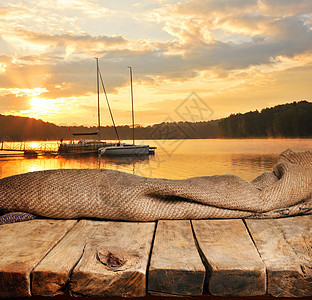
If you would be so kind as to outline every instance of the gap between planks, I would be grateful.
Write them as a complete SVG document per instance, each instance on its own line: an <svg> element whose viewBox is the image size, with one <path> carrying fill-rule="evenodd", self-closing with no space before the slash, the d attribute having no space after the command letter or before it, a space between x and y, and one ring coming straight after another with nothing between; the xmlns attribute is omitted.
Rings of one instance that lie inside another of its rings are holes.
<svg viewBox="0 0 312 300"><path fill-rule="evenodd" d="M212 295L221 296L252 296L265 295L266 291L266 272L264 264L253 242L252 241L245 225L241 219L227 219L215 220L191 220L193 230L199 253L201 253L202 258L207 271L206 279L207 289Z"/></svg>
<svg viewBox="0 0 312 300"><path fill-rule="evenodd" d="M196 247L190 223L190 220L160 220L157 227L152 254L150 262L148 284L148 293L155 296L197 296L202 295L204 282L205 270Z"/></svg>
<svg viewBox="0 0 312 300"><path fill-rule="evenodd" d="M268 269L270 269L270 261L268 265L268 258L265 257L267 245L261 245L261 237L264 233L263 229L274 230L273 239L278 237L278 232L280 232L279 238L284 248L282 249L287 249L296 246L296 240L301 239L303 235L309 236L309 226L306 224L311 224L312 220L312 216L303 216L272 220L231 220L236 222L239 221L243 223L249 237L258 253L261 257L265 264L265 276L267 284L265 290L270 294L277 296L285 295L289 297L297 296L304 296L311 295L312 288L310 283L307 282L311 276L307 275L305 284L299 277L299 281L292 281L294 287L298 282L302 285L297 288L289 291L283 286L284 282L280 281L280 288L275 285L278 279L277 275L282 274L271 270L268 275ZM206 278L204 287L208 287L211 278L212 268L207 259L204 249L201 249L200 242L200 238L196 232L193 223L200 222L217 222L221 220L200 220L200 221L190 221L191 230L195 245L201 259L202 263L206 268L205 273ZM33 281L33 272L64 240L77 225L86 219L79 221L69 221L74 222L67 231L60 235L54 245L51 246L32 268L30 272L30 280ZM151 236L151 246L148 252L146 252L147 262L147 271L145 279L145 288L147 284L150 275L148 271L150 267L154 248L153 246L157 235L157 226L150 231ZM81 262L86 250L86 244L84 244L79 254L77 259L72 267L69 271L62 293L70 287L70 280L75 269ZM297 225L296 233L293 233L288 229L286 237L285 231L278 229L287 226L290 228ZM166 292L158 291L158 295L170 295L169 291ZM298 257L298 266L302 268L301 273L305 271ZM287 274L287 268L279 270ZM311 247L311 241L306 241L307 245ZM87 221L94 222L104 223L104 221ZM26 295L25 291L17 296ZM76 291L76 295L80 295L79 291ZM8 294L10 297L17 294ZM56 220L59 222L65 222L67 221ZM273 278L275 282L269 282ZM124 223L122 222L111 222L114 223ZM226 222L228 220L222 220L222 222ZM277 251L275 256L280 253ZM30 282L31 286L35 283ZM52 220L46 220L47 223ZM281 294L281 288L284 294ZM167 222L175 222L173 221L164 221ZM141 288L140 293L143 293ZM293 225L286 225L289 223ZM177 294L172 293L173 296ZM144 292L146 294L146 288ZM82 293L81 295L86 295Z"/></svg>
<svg viewBox="0 0 312 300"><path fill-rule="evenodd" d="M1 225L0 238L0 251L3 252L0 259L0 292L2 297L31 296L31 274L34 269L48 254L55 245L66 236L67 231L71 229L77 221L69 220L34 220L26 222Z"/></svg>
<svg viewBox="0 0 312 300"><path fill-rule="evenodd" d="M300 216L276 219L247 219L246 223L252 235L256 245L266 266L267 271L268 285L267 293L276 297L303 297L312 296L312 215Z"/></svg>
<svg viewBox="0 0 312 300"><path fill-rule="evenodd" d="M142 296L146 295L146 275L148 259L150 254L152 241L155 230L155 222L146 223L106 221L97 221L81 220L49 254L33 272L33 294L49 296L63 294L68 286L69 294L73 296L98 296L102 297L119 296L125 297Z"/></svg>

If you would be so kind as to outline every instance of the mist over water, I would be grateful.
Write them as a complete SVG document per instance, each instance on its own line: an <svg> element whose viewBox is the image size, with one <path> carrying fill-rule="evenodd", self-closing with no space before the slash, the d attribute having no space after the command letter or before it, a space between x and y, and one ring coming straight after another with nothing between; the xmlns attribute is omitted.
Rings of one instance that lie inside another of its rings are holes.
<svg viewBox="0 0 312 300"><path fill-rule="evenodd" d="M147 157L104 157L100 158L96 156L72 157L40 157L36 158L14 157L0 157L0 178L28 172L52 169L90 168L95 169L104 168L122 171L136 175L157 178L184 179L189 177L206 176L226 174L234 174L243 178L249 181L266 171L271 171L273 166L277 162L278 156L281 152L289 148L295 151L299 151L312 150L312 139L239 139L234 140L218 139L210 140L171 140L137 141L137 144L143 144L147 143L151 146L157 146L155 155Z"/></svg>

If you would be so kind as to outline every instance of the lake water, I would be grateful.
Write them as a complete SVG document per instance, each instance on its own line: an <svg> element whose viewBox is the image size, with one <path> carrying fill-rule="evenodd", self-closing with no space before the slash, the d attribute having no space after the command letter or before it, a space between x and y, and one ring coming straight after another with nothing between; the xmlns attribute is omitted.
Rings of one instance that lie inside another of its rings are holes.
<svg viewBox="0 0 312 300"><path fill-rule="evenodd" d="M221 174L235 174L249 181L264 172L272 170L272 166L277 162L278 155L283 151L289 148L296 151L312 150L312 139L245 139L235 140L214 139L210 140L160 140L148 141L149 145L157 147L155 155L148 158L136 158L132 157L116 158L99 158L95 156L73 158L63 157L41 157L35 158L13 157L0 157L0 178L28 172L51 169L90 168L96 169L101 168L108 168L142 176L157 178L183 179L191 177ZM144 142L138 141L139 144Z"/></svg>

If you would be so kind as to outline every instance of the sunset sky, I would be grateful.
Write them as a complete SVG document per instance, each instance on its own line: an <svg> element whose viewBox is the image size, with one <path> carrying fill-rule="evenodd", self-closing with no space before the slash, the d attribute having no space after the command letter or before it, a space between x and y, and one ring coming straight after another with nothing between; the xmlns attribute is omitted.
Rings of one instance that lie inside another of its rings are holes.
<svg viewBox="0 0 312 300"><path fill-rule="evenodd" d="M34 117L57 124L80 125L97 125L96 66L95 57L99 57L100 67L117 125L131 123L131 109L128 65L133 67L136 123L144 125L158 123L167 120L178 121L182 120L199 121L225 117L232 113L244 112L301 100L311 101L312 51L312 0L149 0L145 1L131 0L19 0L0 0L0 114ZM186 104L185 99L203 102L209 109L203 114L183 115L176 109ZM104 96L101 102L102 125L111 125ZM195 100L188 98L193 91L197 94Z"/></svg>

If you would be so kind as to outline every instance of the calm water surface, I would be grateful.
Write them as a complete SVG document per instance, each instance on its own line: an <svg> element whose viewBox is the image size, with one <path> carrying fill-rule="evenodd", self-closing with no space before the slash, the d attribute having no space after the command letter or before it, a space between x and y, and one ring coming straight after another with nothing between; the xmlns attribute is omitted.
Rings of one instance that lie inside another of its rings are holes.
<svg viewBox="0 0 312 300"><path fill-rule="evenodd" d="M105 168L117 170L138 175L156 178L161 177L175 179L181 179L199 176L206 176L220 174L235 174L249 181L264 172L272 170L272 166L277 162L278 154L289 148L296 151L312 150L312 139L273 139L231 140L216 139L212 140L168 140L148 141L149 145L157 147L156 154L147 158L133 158L129 157L119 158L99 158L94 156L74 158L62 157L41 157L35 158L13 157L0 157L0 178L28 172L51 169L90 168L94 169ZM143 142L137 141L138 144Z"/></svg>

